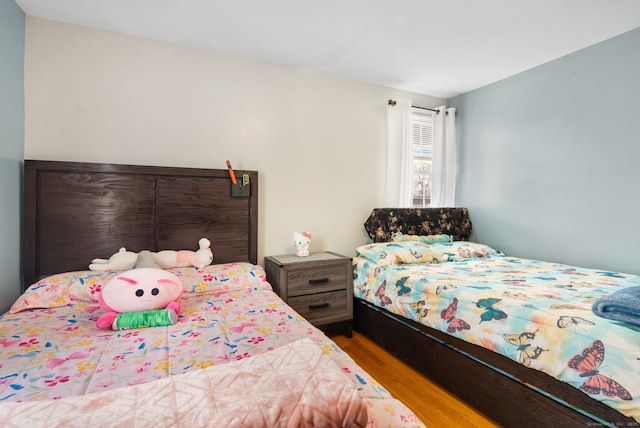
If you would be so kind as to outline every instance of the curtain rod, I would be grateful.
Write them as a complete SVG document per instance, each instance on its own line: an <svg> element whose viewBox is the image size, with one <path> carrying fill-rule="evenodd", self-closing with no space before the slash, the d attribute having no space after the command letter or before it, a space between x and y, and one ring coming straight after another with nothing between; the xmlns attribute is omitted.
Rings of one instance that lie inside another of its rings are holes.
<svg viewBox="0 0 640 428"><path fill-rule="evenodd" d="M436 109L426 108L427 107L412 106L412 108L416 108L430 111L435 112L439 115L440 111ZM388 100L388 105L394 106L398 103L395 100L391 99Z"/></svg>

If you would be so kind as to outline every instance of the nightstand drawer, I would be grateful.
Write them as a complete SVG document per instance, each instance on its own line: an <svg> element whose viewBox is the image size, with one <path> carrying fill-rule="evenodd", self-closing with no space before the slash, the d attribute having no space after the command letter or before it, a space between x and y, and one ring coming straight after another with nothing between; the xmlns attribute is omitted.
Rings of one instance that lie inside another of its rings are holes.
<svg viewBox="0 0 640 428"><path fill-rule="evenodd" d="M353 316L353 278L352 259L332 252L313 253L306 257L299 257L292 255L286 255L268 256L264 258L264 266L268 282L272 285L273 290L290 306L298 313L314 325L331 327L333 323L344 323L346 336L351 338L351 328Z"/></svg>
<svg viewBox="0 0 640 428"><path fill-rule="evenodd" d="M326 322L334 322L352 318L348 309L348 301L347 294L343 291L337 291L324 293L307 295L289 298L288 302L290 306L306 319L318 325L322 324L322 321L326 319Z"/></svg>
<svg viewBox="0 0 640 428"><path fill-rule="evenodd" d="M296 270L291 270L287 273L288 289L288 297L297 296L312 293L319 293L338 290L345 290L347 287L347 274L344 266L331 266L323 267L318 267Z"/></svg>

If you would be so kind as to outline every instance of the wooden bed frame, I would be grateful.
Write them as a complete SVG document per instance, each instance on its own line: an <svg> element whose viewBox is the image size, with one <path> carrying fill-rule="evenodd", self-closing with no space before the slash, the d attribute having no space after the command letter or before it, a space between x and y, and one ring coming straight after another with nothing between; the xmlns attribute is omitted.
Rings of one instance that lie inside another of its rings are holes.
<svg viewBox="0 0 640 428"><path fill-rule="evenodd" d="M92 258L108 258L124 246L130 251L176 249L198 250L198 240L204 236L210 240L215 264L240 261L257 264L258 210L258 173L254 171L236 171L236 176L249 175L249 183L245 186L233 186L227 169L205 169L26 160L24 166L23 211L23 289L45 276L66 271L87 270Z"/></svg>
<svg viewBox="0 0 640 428"><path fill-rule="evenodd" d="M499 424L507 427L526 426L570 427L606 426L629 427L640 425L637 421L620 413L579 390L544 373L524 366L504 356L405 318L373 305L359 298L354 298L354 329L383 347ZM380 241L376 235L397 231L397 224L387 226L372 222L371 218L364 224L372 239ZM457 233L446 226L432 233ZM420 234L428 234L428 230L422 229Z"/></svg>
<svg viewBox="0 0 640 428"><path fill-rule="evenodd" d="M237 178L248 175L249 184L239 187L232 184L227 169L204 169L51 161L25 160L24 168L22 227L23 289L46 276L63 272L87 270L92 258L108 258L124 246L130 251L174 249L197 249L199 238L209 238L214 256L213 263L246 262L257 264L258 232L258 171L235 170Z"/></svg>

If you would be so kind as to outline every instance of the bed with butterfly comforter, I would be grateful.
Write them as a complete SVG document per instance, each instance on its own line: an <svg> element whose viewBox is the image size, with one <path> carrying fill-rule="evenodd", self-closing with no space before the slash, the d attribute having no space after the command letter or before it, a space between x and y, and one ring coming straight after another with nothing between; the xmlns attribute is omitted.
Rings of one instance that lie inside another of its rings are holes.
<svg viewBox="0 0 640 428"><path fill-rule="evenodd" d="M500 354L525 366L545 373L574 387L625 415L640 421L640 334L636 326L595 316L591 308L595 300L623 288L640 285L639 276L579 268L560 264L507 256L485 245L465 241L448 242L448 237L421 237L397 233L392 241L368 244L358 248L354 260L354 293L357 298L392 313ZM500 397L500 391L494 391L495 397ZM603 425L611 421L599 420Z"/></svg>

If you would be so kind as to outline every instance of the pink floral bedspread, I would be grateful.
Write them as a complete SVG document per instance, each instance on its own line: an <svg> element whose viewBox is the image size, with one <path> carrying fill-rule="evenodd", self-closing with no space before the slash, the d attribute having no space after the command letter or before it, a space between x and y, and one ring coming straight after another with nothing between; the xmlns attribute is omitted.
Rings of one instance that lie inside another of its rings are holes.
<svg viewBox="0 0 640 428"><path fill-rule="evenodd" d="M112 389L100 393L52 400L0 403L0 425L6 428L62 426L72 428L123 426L222 427L365 427L367 423L367 406L359 397L355 386L344 372L311 339L302 339L277 349L245 359L126 388Z"/></svg>
<svg viewBox="0 0 640 428"><path fill-rule="evenodd" d="M127 387L244 359L270 351L307 337L339 366L357 388L359 397L368 405L370 426L423 426L422 422L407 408L380 385L333 342L288 306L274 293L266 281L263 267L244 263L207 266L203 269L181 268L171 270L182 280L185 291L180 301L182 309L178 322L173 326L116 331L98 329L94 324L102 312L96 302L101 286L107 282L116 272L72 272L49 277L32 286L15 302L10 311L0 317L0 402L46 400L96 393ZM248 396L260 391L247 391Z"/></svg>

